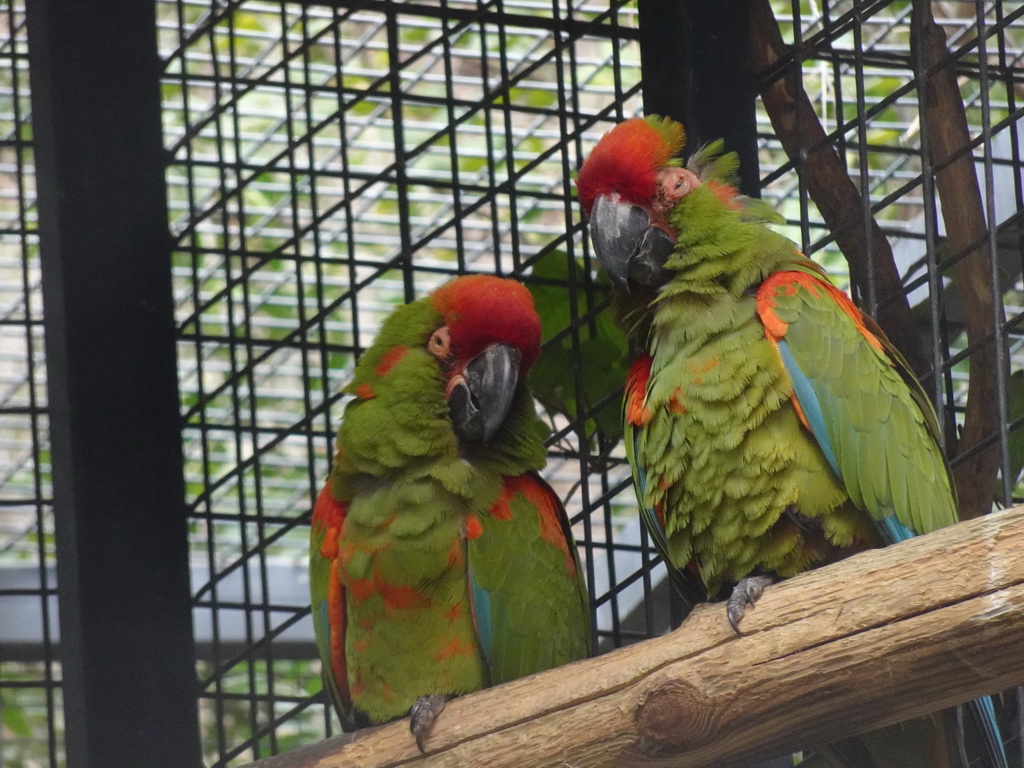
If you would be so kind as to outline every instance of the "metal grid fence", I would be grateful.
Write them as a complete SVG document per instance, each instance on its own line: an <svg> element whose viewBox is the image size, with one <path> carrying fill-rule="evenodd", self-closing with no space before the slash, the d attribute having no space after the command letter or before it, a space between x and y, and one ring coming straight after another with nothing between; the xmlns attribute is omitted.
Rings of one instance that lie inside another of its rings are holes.
<svg viewBox="0 0 1024 768"><path fill-rule="evenodd" d="M43 350L42 313L24 3L14 2L0 7L0 627L0 767L63 764L61 700L61 671L57 653L56 584L47 417L46 372Z"/></svg>
<svg viewBox="0 0 1024 768"><path fill-rule="evenodd" d="M473 3L360 5L360 11L261 1L220 7L186 2L162 5L161 41L168 64L165 82L166 132L173 159L169 176L172 230L176 236L180 374L187 424L185 437L200 635L202 699L210 759L230 765L330 733L332 716L322 696L308 618L305 567L308 509L329 467L330 446L341 412L339 393L382 320L395 305L422 295L454 275L467 271L525 275L538 260L586 257L569 177L582 151L616 120L639 109L635 7L622 5L516 2L484 6ZM564 496L577 524L606 644L623 642L622 615L641 605L644 582L639 532L627 496L610 494L627 486L622 457L600 461L579 448L579 427L557 418L548 477ZM587 287L580 286L576 317L592 309ZM626 528L632 541L610 544ZM643 621L632 637L650 634Z"/></svg>
<svg viewBox="0 0 1024 768"><path fill-rule="evenodd" d="M364 0L355 9L302 2L161 0L158 7L171 230L176 245L174 272L201 721L207 765L232 766L319 739L337 729L320 683L307 606L305 563L309 506L327 471L345 383L387 312L464 271L514 275L533 283L538 265L573 276L568 317L545 348L567 350L579 381L595 379L604 363L583 352L607 295L595 276L570 177L594 142L616 121L642 111L638 17L635 3L512 0L405 3ZM1024 49L1019 3L932 4L949 46L965 108L1005 318L997 339L968 345L958 285L947 278L960 256L949 251L943 214L921 139L928 119L916 89L923 64L911 50L911 2L814 2L774 3L784 41L797 49L758 77L762 87L784 77L797 84L890 243L931 361L942 374L931 386L962 423L969 365L984 345L995 345L1020 372L1024 291L1018 218L1024 209L1019 128ZM55 590L30 130L23 13L16 2L0 12L0 534L0 599L4 618L15 602L32 617L20 646L0 620L0 765L63 765L55 612L45 606ZM566 501L585 560L601 650L660 633L669 625L666 590L638 522L622 450L587 418L618 397L611 385L606 392L576 392L585 404L577 419L553 413L548 478ZM846 264L808 187L808 156L789 159L765 103L758 101L757 128L762 194L787 217L787 233L843 282ZM1024 457L1024 379L996 374L1006 404L987 440L999 450L1003 478L1018 501L1024 492L1016 483ZM889 298L868 287L861 299L883 307Z"/></svg>
<svg viewBox="0 0 1024 768"><path fill-rule="evenodd" d="M898 293L907 297L930 368L941 373L926 382L940 407L955 418L957 429L945 431L954 469L986 449L999 452L1000 480L993 498L1000 504L1020 500L1024 489L1017 483L1021 465L1020 442L1022 345L1022 244L1019 219L1024 208L1021 143L1024 34L1019 22L1024 9L1018 3L931 3L935 21L945 34L948 53L933 62L914 49L913 3L895 2L841 2L816 9L797 3L777 15L788 45L802 53L802 62L791 54L760 78L762 85L796 75L821 124L826 143L833 146L888 243L901 278ZM763 193L788 219L790 237L838 276L847 269L834 235L809 193L807 157L787 157L763 103L759 101L759 139ZM952 121L954 111L921 102L922 82L947 65L953 72L965 112L969 143L956 154L970 153L981 208L972 212L972 190L966 186L959 195L941 194L934 180L957 161L930 157L928 123ZM981 360L993 382L991 407L1000 416L973 447L955 444L963 426L970 362ZM958 266L974 248L988 249L996 256L985 268L991 307L987 335L969 339L970 313L978 311L964 295L964 278L954 279ZM893 295L880 295L873 278L866 291L846 284L871 312L892 304ZM976 213L982 227L975 240L958 250L953 244L971 213Z"/></svg>

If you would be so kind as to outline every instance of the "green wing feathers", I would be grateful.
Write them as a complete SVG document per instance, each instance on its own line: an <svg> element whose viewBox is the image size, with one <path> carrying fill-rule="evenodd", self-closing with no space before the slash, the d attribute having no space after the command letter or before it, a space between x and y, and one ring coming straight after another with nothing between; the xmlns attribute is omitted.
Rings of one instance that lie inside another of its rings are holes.
<svg viewBox="0 0 1024 768"><path fill-rule="evenodd" d="M476 627L494 685L587 657L590 644L588 598L578 555L564 508L552 488L534 472L504 479L503 490L489 512L480 517L479 535L469 539L468 554Z"/></svg>
<svg viewBox="0 0 1024 768"><path fill-rule="evenodd" d="M893 516L913 533L922 534L956 522L956 506L948 469L934 436L934 416L913 392L880 337L866 326L862 316L849 299L824 279L802 271L776 272L758 291L758 310L768 336L780 345L787 371L794 380L795 396L804 421L812 431L841 480L854 505L880 520Z"/></svg>

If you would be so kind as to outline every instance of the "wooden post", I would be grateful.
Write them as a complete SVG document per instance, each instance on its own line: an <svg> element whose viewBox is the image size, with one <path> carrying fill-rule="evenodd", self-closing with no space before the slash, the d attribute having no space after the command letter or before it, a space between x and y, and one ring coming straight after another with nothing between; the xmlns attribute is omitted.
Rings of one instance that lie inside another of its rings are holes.
<svg viewBox="0 0 1024 768"><path fill-rule="evenodd" d="M678 630L660 638L454 700L437 721L425 756L419 755L405 720L257 762L252 768L385 768L393 766L684 766L691 768L731 766L798 750L928 713L1024 682L1024 506L966 522L889 548L867 552L771 587L743 621L744 636L734 636L721 604L700 607Z"/></svg>

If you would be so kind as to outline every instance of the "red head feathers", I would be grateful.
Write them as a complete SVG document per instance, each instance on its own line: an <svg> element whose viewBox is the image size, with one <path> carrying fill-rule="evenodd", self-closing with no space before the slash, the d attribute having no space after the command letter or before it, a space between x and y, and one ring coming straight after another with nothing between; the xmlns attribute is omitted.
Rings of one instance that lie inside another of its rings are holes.
<svg viewBox="0 0 1024 768"><path fill-rule="evenodd" d="M492 343L509 343L522 353L521 373L525 373L536 359L540 351L541 326L531 295L523 285L514 280L485 275L472 275L458 278L438 288L432 295L431 300L435 308L442 316L448 328L453 352L457 358L465 360L474 357Z"/></svg>
<svg viewBox="0 0 1024 768"><path fill-rule="evenodd" d="M650 116L646 118L633 118L620 123L603 136L580 169L576 182L579 200L585 214L589 216L594 200L599 196L617 192L622 200L642 206L653 198L657 184L656 172L678 153L685 143L685 135L681 125L667 118Z"/></svg>

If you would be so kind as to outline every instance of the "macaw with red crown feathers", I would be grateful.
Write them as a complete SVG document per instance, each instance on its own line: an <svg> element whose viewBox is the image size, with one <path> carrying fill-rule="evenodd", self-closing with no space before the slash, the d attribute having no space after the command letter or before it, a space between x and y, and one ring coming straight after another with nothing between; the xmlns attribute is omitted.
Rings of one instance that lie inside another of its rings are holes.
<svg viewBox="0 0 1024 768"><path fill-rule="evenodd" d="M716 597L722 588L734 584L726 613L736 632L745 611L773 579L789 576L864 548L894 543L956 522L957 506L949 470L938 444L936 418L921 387L875 323L834 286L819 266L801 256L792 242L765 226L781 219L764 203L738 195L733 183L738 160L715 143L695 153L686 166L676 156L684 144L683 127L670 119L651 117L621 122L601 139L578 173L577 188L598 258L619 288L618 318L642 352L631 369L625 393L625 440L642 516L685 597L692 601ZM988 697L971 703L985 730L992 764L1007 764Z"/></svg>
<svg viewBox="0 0 1024 768"><path fill-rule="evenodd" d="M545 463L543 428L525 384L527 371L540 352L540 325L530 293L516 281L478 275L457 278L423 299L398 308L385 320L372 347L362 356L347 391L356 396L345 408L331 474L314 507L310 553L312 613L327 686L346 728L383 722L411 713L411 729L422 752L432 724L448 698L587 657L591 643L588 598L566 513L553 489L536 473Z"/></svg>

